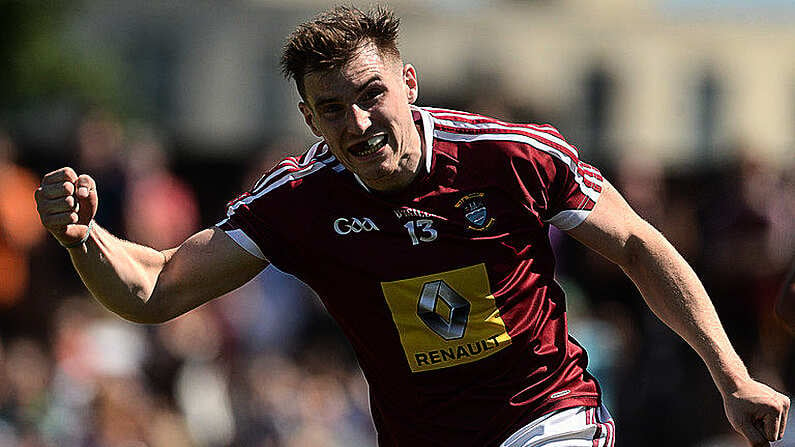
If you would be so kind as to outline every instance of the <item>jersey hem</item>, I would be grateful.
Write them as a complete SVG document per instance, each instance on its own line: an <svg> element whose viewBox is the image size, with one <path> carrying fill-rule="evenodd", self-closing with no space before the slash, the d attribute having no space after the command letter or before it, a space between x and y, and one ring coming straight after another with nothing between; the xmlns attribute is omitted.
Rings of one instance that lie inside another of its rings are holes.
<svg viewBox="0 0 795 447"><path fill-rule="evenodd" d="M549 413L556 411L580 406L593 407L598 407L600 404L600 398L597 396L575 396L555 401L541 406L530 413L529 420L533 421Z"/></svg>
<svg viewBox="0 0 795 447"><path fill-rule="evenodd" d="M229 237L250 254L262 260L267 260L267 259L262 251L253 239L246 234L243 230L238 228L238 229L224 231Z"/></svg>

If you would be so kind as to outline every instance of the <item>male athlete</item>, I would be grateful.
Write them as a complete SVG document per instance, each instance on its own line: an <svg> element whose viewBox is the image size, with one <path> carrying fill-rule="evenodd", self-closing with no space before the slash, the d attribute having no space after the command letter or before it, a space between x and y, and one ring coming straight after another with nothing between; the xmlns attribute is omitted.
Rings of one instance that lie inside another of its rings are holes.
<svg viewBox="0 0 795 447"><path fill-rule="evenodd" d="M552 127L507 123L474 114L413 106L419 92L415 67L402 62L396 44L398 21L385 9L365 13L353 8L336 8L299 27L288 39L281 62L286 74L295 81L302 100L298 106L308 126L321 140L301 156L286 158L228 207L228 216L215 227L201 231L176 248L161 252L115 238L93 221L99 199L93 178L64 167L45 176L36 196L43 224L66 249L87 287L101 303L124 318L140 323L160 323L178 316L247 282L270 262L307 282L320 296L353 345L370 387L371 409L381 446L613 446L616 432L595 379L586 371L586 353L568 334L563 291L554 281L554 260L548 237L549 224L555 225L620 266L637 285L651 309L700 354L721 393L730 423L756 447L782 437L790 400L751 378L726 337L706 292L690 268L665 239L631 210L616 190Z"/></svg>

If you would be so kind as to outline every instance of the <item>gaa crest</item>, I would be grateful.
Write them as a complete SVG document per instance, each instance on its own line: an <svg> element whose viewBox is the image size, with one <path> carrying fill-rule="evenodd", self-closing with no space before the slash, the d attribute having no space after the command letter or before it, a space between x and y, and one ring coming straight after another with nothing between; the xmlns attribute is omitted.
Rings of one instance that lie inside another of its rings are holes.
<svg viewBox="0 0 795 447"><path fill-rule="evenodd" d="M467 228L478 231L484 231L490 228L494 224L495 219L489 216L486 206L485 193L472 193L467 195L462 198L455 204L455 208L464 210L464 216L469 224Z"/></svg>

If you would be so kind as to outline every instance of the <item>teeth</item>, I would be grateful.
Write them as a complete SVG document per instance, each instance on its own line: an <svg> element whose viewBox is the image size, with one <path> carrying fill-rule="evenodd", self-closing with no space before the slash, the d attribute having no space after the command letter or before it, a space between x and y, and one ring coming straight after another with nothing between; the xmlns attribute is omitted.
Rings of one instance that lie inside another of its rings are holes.
<svg viewBox="0 0 795 447"><path fill-rule="evenodd" d="M367 141L368 146L371 148L375 147L381 144L382 142L386 137L385 135L378 135L373 137L372 137L368 140Z"/></svg>
<svg viewBox="0 0 795 447"><path fill-rule="evenodd" d="M380 149L386 144L387 140L387 136L382 134L372 137L365 142L366 149L355 154L358 156L366 156L376 152Z"/></svg>
<svg viewBox="0 0 795 447"><path fill-rule="evenodd" d="M377 151L378 149L374 147L370 148L357 154L359 156L364 156L369 155Z"/></svg>

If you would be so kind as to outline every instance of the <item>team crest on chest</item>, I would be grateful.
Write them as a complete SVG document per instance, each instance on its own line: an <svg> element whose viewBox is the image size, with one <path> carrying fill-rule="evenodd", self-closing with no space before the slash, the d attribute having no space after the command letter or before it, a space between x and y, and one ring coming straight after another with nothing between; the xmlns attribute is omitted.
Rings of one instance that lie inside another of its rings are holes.
<svg viewBox="0 0 795 447"><path fill-rule="evenodd" d="M463 209L464 215L469 224L467 228L478 231L484 231L490 228L496 220L488 215L488 210L486 206L486 200L485 193L479 192L469 194L460 199L454 206L459 209Z"/></svg>

